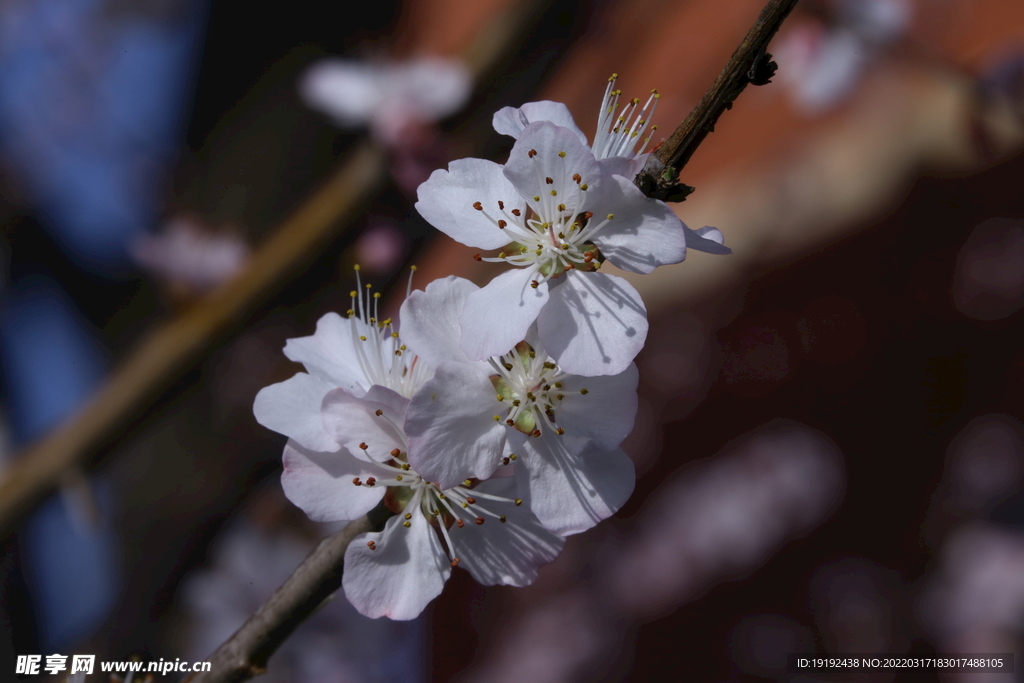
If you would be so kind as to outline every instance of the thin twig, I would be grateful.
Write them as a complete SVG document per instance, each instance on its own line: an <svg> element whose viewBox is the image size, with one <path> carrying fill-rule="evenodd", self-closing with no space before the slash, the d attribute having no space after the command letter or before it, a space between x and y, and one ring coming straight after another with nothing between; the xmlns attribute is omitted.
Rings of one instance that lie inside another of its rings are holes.
<svg viewBox="0 0 1024 683"><path fill-rule="evenodd" d="M207 659L211 664L211 671L194 674L184 683L239 683L265 672L268 659L292 632L341 586L342 563L346 549L354 537L372 530L371 514L350 523L338 533L322 541L272 596L225 642Z"/></svg>
<svg viewBox="0 0 1024 683"><path fill-rule="evenodd" d="M777 67L765 50L784 20L796 4L798 0L769 0L717 79L698 104L664 144L650 156L645 166L634 182L649 196L668 201L681 201L694 189L678 183L680 171L714 127L722 113L731 108L734 101L750 82L758 86L769 82Z"/></svg>

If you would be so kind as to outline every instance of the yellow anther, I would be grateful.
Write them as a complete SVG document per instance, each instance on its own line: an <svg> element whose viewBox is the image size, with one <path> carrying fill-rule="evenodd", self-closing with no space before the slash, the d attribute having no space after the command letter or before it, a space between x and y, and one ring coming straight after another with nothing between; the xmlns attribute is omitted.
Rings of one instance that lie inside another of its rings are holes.
<svg viewBox="0 0 1024 683"><path fill-rule="evenodd" d="M520 506L522 504L522 500L517 498L515 501L514 500L516 506Z"/></svg>
<svg viewBox="0 0 1024 683"><path fill-rule="evenodd" d="M357 297L357 291L353 290L350 292L350 296L354 298Z"/></svg>
<svg viewBox="0 0 1024 683"><path fill-rule="evenodd" d="M617 79L618 75L617 73L613 73L609 79L608 80L609 82L613 82Z"/></svg>
<svg viewBox="0 0 1024 683"><path fill-rule="evenodd" d="M510 454L509 456L510 460L514 461L517 459L517 455L515 454ZM518 506L518 503L517 504Z"/></svg>
<svg viewBox="0 0 1024 683"><path fill-rule="evenodd" d="M466 487L468 487L472 485L472 483L471 479L465 479L462 485Z"/></svg>
<svg viewBox="0 0 1024 683"><path fill-rule="evenodd" d="M396 475L396 477L395 477L397 481L402 481L403 479L403 475Z"/></svg>
<svg viewBox="0 0 1024 683"><path fill-rule="evenodd" d="M551 196L557 196L557 194L558 194L556 190L551 190L550 192Z"/></svg>
<svg viewBox="0 0 1024 683"><path fill-rule="evenodd" d="M359 337L361 341L366 341L368 337L360 335L362 336Z"/></svg>
<svg viewBox="0 0 1024 683"><path fill-rule="evenodd" d="M354 265L354 270L356 271L360 271L361 269L361 267L358 263Z"/></svg>
<svg viewBox="0 0 1024 683"><path fill-rule="evenodd" d="M416 265L411 265L410 268L411 271L417 271L418 269Z"/></svg>
<svg viewBox="0 0 1024 683"><path fill-rule="evenodd" d="M411 522L409 521L406 521L402 523L405 528L410 528L411 526Z"/></svg>
<svg viewBox="0 0 1024 683"><path fill-rule="evenodd" d="M403 516L406 520L410 520L412 518L412 514L411 513L407 513Z"/></svg>
<svg viewBox="0 0 1024 683"><path fill-rule="evenodd" d="M399 336L397 332L392 332L391 336L393 337L391 338L398 338Z"/></svg>
<svg viewBox="0 0 1024 683"><path fill-rule="evenodd" d="M588 189L588 185L585 183L584 183L580 185L580 189L583 191L587 191Z"/></svg>
<svg viewBox="0 0 1024 683"><path fill-rule="evenodd" d="M566 152L562 151L561 150L558 154L559 157L564 158L566 157Z"/></svg>
<svg viewBox="0 0 1024 683"><path fill-rule="evenodd" d="M590 392L585 388L581 388L580 391L580 392L582 395L586 395Z"/></svg>
<svg viewBox="0 0 1024 683"><path fill-rule="evenodd" d="M614 219L614 215L613 213L609 213L607 216L607 219L610 220Z"/></svg>
<svg viewBox="0 0 1024 683"><path fill-rule="evenodd" d="M378 299L381 297L381 293L379 292L374 293L374 299Z"/></svg>
<svg viewBox="0 0 1024 683"><path fill-rule="evenodd" d="M539 202L540 200L540 196L534 196L533 200Z"/></svg>
<svg viewBox="0 0 1024 683"><path fill-rule="evenodd" d="M499 415L494 415L493 417L494 421L498 422L499 420L500 422L501 418Z"/></svg>
<svg viewBox="0 0 1024 683"><path fill-rule="evenodd" d="M504 401L504 396L500 394L498 394L496 395L497 401L502 402Z"/></svg>

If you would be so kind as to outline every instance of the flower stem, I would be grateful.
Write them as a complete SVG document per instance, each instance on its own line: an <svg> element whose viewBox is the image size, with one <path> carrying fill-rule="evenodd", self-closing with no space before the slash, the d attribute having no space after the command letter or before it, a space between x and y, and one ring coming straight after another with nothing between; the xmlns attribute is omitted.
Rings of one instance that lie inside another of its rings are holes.
<svg viewBox="0 0 1024 683"><path fill-rule="evenodd" d="M796 4L798 0L769 0L717 79L698 104L664 144L650 156L644 168L636 177L635 184L649 196L668 201L681 201L693 189L678 183L679 172L714 127L722 113L731 108L734 101L748 84L763 85L769 82L777 65L771 61L766 48L782 23Z"/></svg>
<svg viewBox="0 0 1024 683"><path fill-rule="evenodd" d="M210 672L197 673L187 679L184 683L239 683L264 673L268 659L302 622L311 615L341 587L342 564L347 547L355 537L380 527L391 514L382 504L368 514L349 523L344 529L320 542L285 582L235 633L206 659L212 664Z"/></svg>

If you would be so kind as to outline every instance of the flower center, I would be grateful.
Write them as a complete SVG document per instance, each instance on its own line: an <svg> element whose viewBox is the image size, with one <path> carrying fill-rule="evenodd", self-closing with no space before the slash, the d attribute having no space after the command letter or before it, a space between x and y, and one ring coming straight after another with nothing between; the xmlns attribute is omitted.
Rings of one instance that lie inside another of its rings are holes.
<svg viewBox="0 0 1024 683"><path fill-rule="evenodd" d="M557 152L563 170L554 177L537 175L545 189L538 195L527 197L528 208L525 213L519 209L505 210L505 202L498 200L496 209L484 206L482 202L474 202L472 206L508 235L511 243L495 257L474 256L478 261L503 262L516 266L533 268L537 276L531 283L534 288L548 279L555 279L571 269L596 270L601 262L599 250L592 241L593 236L614 219L614 213L599 217L587 210L587 193L589 186L579 173L571 172L565 165L566 152ZM531 149L528 154L531 159L537 159L541 153Z"/></svg>
<svg viewBox="0 0 1024 683"><path fill-rule="evenodd" d="M383 486L387 487L384 500L390 510L403 517L402 526L407 529L420 522L414 513L418 506L427 522L439 532L445 543L452 567L458 566L460 559L448 530L453 526L464 528L467 523L481 527L489 517L505 524L507 517L489 509L493 504L521 506L523 500L507 498L472 490L479 482L468 479L461 485L443 491L436 483L428 482L413 470L407 462L407 453L395 448L387 460L376 459L370 454L368 445L364 443L359 446L367 458L393 475L388 480L369 477L364 481L359 478L352 479L355 486L372 487ZM375 542L366 543L371 550L376 550ZM486 507L481 501L487 502Z"/></svg>
<svg viewBox="0 0 1024 683"><path fill-rule="evenodd" d="M491 375L491 381L496 391L496 398L507 410L506 416L496 415L496 420L503 420L509 426L534 437L540 437L545 429L550 429L560 436L566 431L557 424L556 411L565 397L562 380L567 376L545 352L535 350L524 341L506 354L492 358L488 361L498 374Z"/></svg>

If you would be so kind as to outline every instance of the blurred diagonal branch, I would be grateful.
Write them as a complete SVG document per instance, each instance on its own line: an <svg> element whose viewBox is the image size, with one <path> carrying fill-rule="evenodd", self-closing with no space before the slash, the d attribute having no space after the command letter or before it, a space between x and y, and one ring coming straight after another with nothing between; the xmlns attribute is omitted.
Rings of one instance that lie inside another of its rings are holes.
<svg viewBox="0 0 1024 683"><path fill-rule="evenodd" d="M252 255L242 272L185 313L154 330L124 359L102 387L80 411L18 457L0 479L0 528L9 532L16 518L58 484L64 471L89 455L90 451L154 399L167 380L206 350L216 336L250 312L300 266L307 262L345 226L382 182L385 158L383 150L368 142L358 146L336 172L295 211Z"/></svg>
<svg viewBox="0 0 1024 683"><path fill-rule="evenodd" d="M122 361L105 383L80 411L19 455L0 478L0 534L10 532L18 517L60 484L64 471L85 459L160 395L170 378L183 371L211 347L213 340L252 311L303 265L316 258L319 251L343 231L384 180L386 152L367 141L358 146L326 182L298 207L254 253L241 273L185 313L154 330ZM464 53L464 60L476 79L487 76L512 54L518 41L549 4L547 0L514 3L486 27Z"/></svg>
<svg viewBox="0 0 1024 683"><path fill-rule="evenodd" d="M670 201L681 201L692 189L678 184L679 173L706 137L712 132L719 118L731 105L748 84L761 85L769 82L777 67L766 50L769 43L798 0L769 0L719 76L697 105L663 145L650 156L645 167L637 176L635 184L649 196Z"/></svg>

